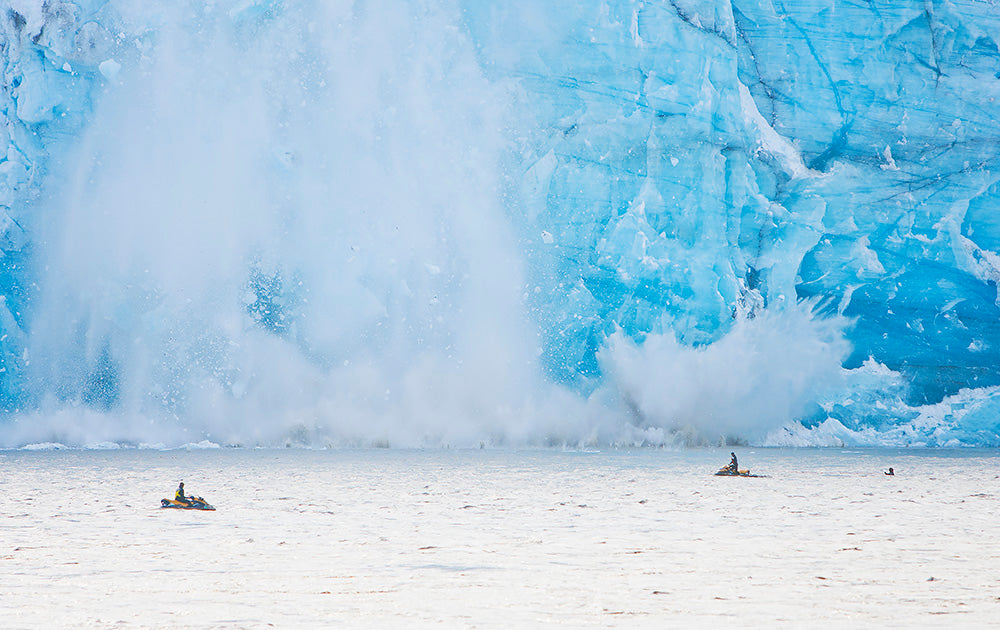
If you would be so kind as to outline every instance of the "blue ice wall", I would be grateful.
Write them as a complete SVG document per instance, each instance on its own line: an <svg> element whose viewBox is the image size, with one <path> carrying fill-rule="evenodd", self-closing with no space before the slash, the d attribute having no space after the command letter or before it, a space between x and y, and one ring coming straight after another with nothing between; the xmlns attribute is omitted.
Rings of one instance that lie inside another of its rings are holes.
<svg viewBox="0 0 1000 630"><path fill-rule="evenodd" d="M988 0L887 2L694 0L595 2L514 0L501 3L461 2L405 3L417 44L399 48L402 59L435 51L449 60L424 78L439 109L458 95L465 67L448 56L470 45L480 76L504 102L503 152L492 168L523 272L523 306L546 378L585 397L616 388L600 352L616 333L636 343L669 335L688 348L708 348L742 323L807 299L819 312L848 319L847 384L793 413L807 428L837 423L837 436L896 426L902 443L928 413L954 428L966 417L975 427L939 435L924 429L910 442L988 444L1000 442L1000 422L988 419L997 384L1000 258L1000 7ZM50 399L102 409L119 407L128 360L111 333L67 335L64 359L75 366L44 382L29 379L40 286L39 228L95 110L108 89L156 52L162 30L229 28L241 46L274 46L277 59L291 40L266 36L292 17L307 25L301 50L331 74L350 58L323 58L347 22L371 43L384 2L347 2L338 14L321 4L252 1L187 5L180 15L134 9L129 3L6 1L0 20L4 157L0 162L0 401L6 412L25 412ZM258 256L245 261L246 325L292 341L307 360L324 367L341 362L342 345L324 346L301 332L308 272L283 268ZM381 271L359 275L365 294L357 313L392 312L393 296ZM370 150L359 144L359 161L381 150L383 127L399 117L394 105L376 101L381 110ZM636 425L675 430L670 420L629 402ZM427 263L443 293L462 285L460 270ZM403 74L373 77L374 93L391 99ZM433 32L424 17L443 8L449 26ZM421 309L421 338L444 339ZM439 49L420 42L423 29L448 41ZM331 99L330 118L351 114ZM278 175L294 161L290 156L273 163ZM953 409L933 411L964 390ZM60 362L50 347L44 361ZM276 145L273 155L294 156Z"/></svg>
<svg viewBox="0 0 1000 630"><path fill-rule="evenodd" d="M870 356L915 380L915 397L934 401L962 387L997 384L997 260L995 256L1000 78L1000 13L988 3L734 2L594 3L570 12L553 4L514 5L475 15L472 27L482 45L485 66L498 76L517 77L536 123L524 154L524 210L534 230L552 235L550 242L532 242L531 255L545 259L557 284L543 294L551 356L567 375L592 372L592 346L613 321L634 335L670 330L689 343L709 343L727 330L735 312L812 296L832 300L834 309L854 319L852 368ZM519 31L496 26L521 22L526 14L538 21Z"/></svg>
<svg viewBox="0 0 1000 630"><path fill-rule="evenodd" d="M86 123L101 85L98 65L107 58L115 37L100 23L102 1L73 3L3 3L0 7L0 123L0 280L0 409L8 411L19 408L26 395L23 371L27 362L25 330L29 317L32 294L37 289L32 272L33 228L39 220L39 201L47 195L45 183L51 165L60 161L60 153L70 146Z"/></svg>

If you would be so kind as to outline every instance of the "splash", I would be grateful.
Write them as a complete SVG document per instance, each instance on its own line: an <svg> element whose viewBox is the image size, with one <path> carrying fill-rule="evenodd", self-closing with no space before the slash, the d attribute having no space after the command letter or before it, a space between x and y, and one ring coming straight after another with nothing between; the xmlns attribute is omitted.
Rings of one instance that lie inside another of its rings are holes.
<svg viewBox="0 0 1000 630"><path fill-rule="evenodd" d="M842 364L852 348L843 335L848 322L841 317L817 317L810 303L802 303L780 310L762 311L757 317L740 319L727 334L713 344L697 347L682 345L671 335L649 335L640 346L617 331L598 355L610 385L630 410L635 425L652 436L670 434L686 444L749 442L758 444L769 432L807 415L815 401L844 385Z"/></svg>

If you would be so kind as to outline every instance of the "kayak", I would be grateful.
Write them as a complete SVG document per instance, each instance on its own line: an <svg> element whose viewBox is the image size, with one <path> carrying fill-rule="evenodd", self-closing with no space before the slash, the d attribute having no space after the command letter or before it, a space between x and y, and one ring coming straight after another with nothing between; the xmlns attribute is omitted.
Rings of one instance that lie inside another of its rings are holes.
<svg viewBox="0 0 1000 630"><path fill-rule="evenodd" d="M728 476L751 477L764 477L764 475L759 475L751 474L749 469L742 469L738 471L733 471L730 467L726 466L713 474L716 476Z"/></svg>
<svg viewBox="0 0 1000 630"><path fill-rule="evenodd" d="M212 505L208 504L203 498L191 496L187 498L189 503L168 499L161 499L161 507L164 508L184 509L207 510L214 511L215 509Z"/></svg>

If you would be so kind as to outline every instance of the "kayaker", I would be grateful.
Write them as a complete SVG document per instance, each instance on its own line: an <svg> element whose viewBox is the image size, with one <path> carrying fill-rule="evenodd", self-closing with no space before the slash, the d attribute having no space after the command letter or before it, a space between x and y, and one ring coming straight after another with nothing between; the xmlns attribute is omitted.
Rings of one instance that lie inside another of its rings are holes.
<svg viewBox="0 0 1000 630"><path fill-rule="evenodd" d="M894 476L894 471L892 467L889 467L888 471L884 472L884 474L890 476Z"/></svg>

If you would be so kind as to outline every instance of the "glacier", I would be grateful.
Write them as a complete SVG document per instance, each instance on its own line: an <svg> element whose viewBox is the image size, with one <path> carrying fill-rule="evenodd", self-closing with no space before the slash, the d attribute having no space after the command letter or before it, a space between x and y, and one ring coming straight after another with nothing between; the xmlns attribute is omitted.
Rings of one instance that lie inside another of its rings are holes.
<svg viewBox="0 0 1000 630"><path fill-rule="evenodd" d="M1000 446L1000 35L1000 4L995 0L847 1L701 0L478 3L470 0L191 1L143 6L124 0L6 0L0 4L0 117L6 155L0 158L0 445L501 445L680 444Z"/></svg>

